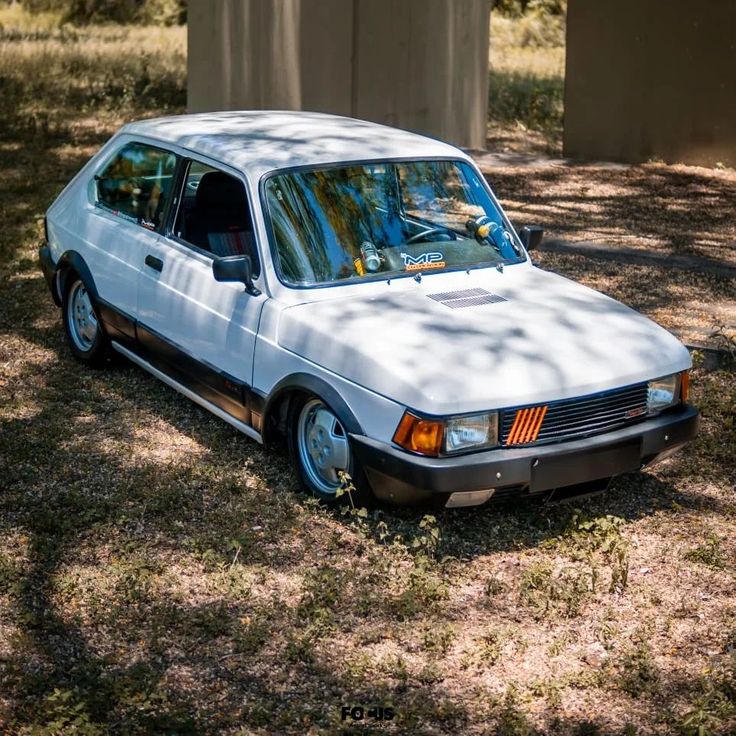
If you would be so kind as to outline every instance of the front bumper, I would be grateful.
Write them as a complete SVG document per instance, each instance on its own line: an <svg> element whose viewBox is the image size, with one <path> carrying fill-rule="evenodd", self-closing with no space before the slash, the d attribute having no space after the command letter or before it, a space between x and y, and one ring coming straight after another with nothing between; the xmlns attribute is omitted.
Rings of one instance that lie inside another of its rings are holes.
<svg viewBox="0 0 736 736"><path fill-rule="evenodd" d="M56 266L52 258L50 249L47 244L43 244L39 249L39 262L47 284L51 292L54 301L57 306L61 307L61 299L58 293L55 285L56 271Z"/></svg>
<svg viewBox="0 0 736 736"><path fill-rule="evenodd" d="M458 505L481 503L490 495L500 497L512 495L531 496L569 487L581 487L581 494L586 484L640 469L674 452L696 436L700 415L696 408L686 405L681 408L616 431L581 439L553 444L510 449L502 448L456 457L429 458L410 454L394 446L356 435L352 436L355 454L365 470L374 492L379 499L396 503L414 503L440 496L449 498L450 494L463 494L466 502ZM472 493L492 490L494 494Z"/></svg>

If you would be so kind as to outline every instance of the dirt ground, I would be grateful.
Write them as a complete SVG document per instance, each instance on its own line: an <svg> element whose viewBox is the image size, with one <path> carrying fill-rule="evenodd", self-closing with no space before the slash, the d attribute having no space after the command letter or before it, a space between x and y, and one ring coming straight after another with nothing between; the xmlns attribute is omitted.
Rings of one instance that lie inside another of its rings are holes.
<svg viewBox="0 0 736 736"><path fill-rule="evenodd" d="M104 88L81 68L77 49L55 81L76 69L73 91L22 87L31 80L8 42L0 51L3 91L19 98L0 123L0 730L10 734L322 734L347 733L563 735L604 734L733 734L736 729L736 389L734 373L694 369L691 396L703 414L701 435L689 449L651 470L618 478L603 496L566 506L521 505L427 514L426 509L331 512L300 495L284 453L261 448L139 370L123 363L97 373L73 361L36 261L44 210L79 167L126 118L182 109L166 102L170 75L158 76L155 56L121 93L119 73ZM507 163L488 172L515 220L540 222L559 238L600 239L668 254L691 252L733 264L734 174L652 164L628 169L543 163L534 168ZM542 253L541 264L608 292L663 322L680 327L706 303L733 308L734 283L713 277ZM343 720L344 708L365 707L364 721ZM393 708L394 718L380 722L371 708ZM120 42L111 37L89 64ZM45 46L43 65L59 56Z"/></svg>
<svg viewBox="0 0 736 736"><path fill-rule="evenodd" d="M717 274L718 266L736 267L736 171L730 169L716 170L690 166L653 163L636 166L606 163L582 164L548 156L534 149L534 141L520 152L523 142L513 138L511 143L498 132L488 142L493 151L476 156L515 224L543 224L546 237L575 243L589 241L608 246L613 253L619 248L661 257L661 265L628 264L554 253L540 253L537 257L541 265L579 280L644 312L690 343L722 346L724 335L736 338L736 284L732 272ZM689 256L711 267L707 272L667 267L669 256Z"/></svg>

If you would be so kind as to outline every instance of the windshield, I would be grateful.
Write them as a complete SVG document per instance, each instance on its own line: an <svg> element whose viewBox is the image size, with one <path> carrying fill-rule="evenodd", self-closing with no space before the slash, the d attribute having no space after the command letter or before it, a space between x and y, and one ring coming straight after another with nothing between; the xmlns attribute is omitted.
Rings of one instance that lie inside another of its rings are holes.
<svg viewBox="0 0 736 736"><path fill-rule="evenodd" d="M393 163L385 162L298 171L271 176L265 183L265 197L273 237L277 266L284 281L293 285L304 286L373 278L390 278L401 275L517 262L524 257L502 214L473 168L463 161L413 161Z"/></svg>

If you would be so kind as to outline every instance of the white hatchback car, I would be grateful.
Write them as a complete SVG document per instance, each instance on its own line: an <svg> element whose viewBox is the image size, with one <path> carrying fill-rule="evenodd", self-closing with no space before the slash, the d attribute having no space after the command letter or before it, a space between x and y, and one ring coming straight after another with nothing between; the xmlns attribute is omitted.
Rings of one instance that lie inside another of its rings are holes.
<svg viewBox="0 0 736 736"><path fill-rule="evenodd" d="M604 295L534 266L526 253L542 233L536 228L514 230L478 168L462 150L425 137L353 119L298 112L227 112L146 120L126 125L95 155L49 208L40 260L76 358L100 367L114 349L260 443L286 439L304 488L324 500L335 499L350 477L357 504L374 497L401 503L435 499L450 507L483 503L491 497L572 496L604 488L612 476L641 468L680 449L697 431L698 411L687 404L689 353L675 337L643 316Z"/></svg>

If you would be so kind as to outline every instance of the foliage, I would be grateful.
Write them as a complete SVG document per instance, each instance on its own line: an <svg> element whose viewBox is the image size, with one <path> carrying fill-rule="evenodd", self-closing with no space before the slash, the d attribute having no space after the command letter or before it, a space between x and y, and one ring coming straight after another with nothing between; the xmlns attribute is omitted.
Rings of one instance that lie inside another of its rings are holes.
<svg viewBox="0 0 736 736"><path fill-rule="evenodd" d="M555 612L570 618L580 615L583 605L595 589L596 575L596 568L582 565L570 565L556 571L547 561L530 565L523 571L519 586L519 598L521 603L535 610L538 616L546 617Z"/></svg>
<svg viewBox="0 0 736 736"><path fill-rule="evenodd" d="M547 77L519 72L499 73L492 71L490 76L489 97L489 113L491 120L509 124L517 124L554 135L555 128L561 129L564 87L561 78Z"/></svg>
<svg viewBox="0 0 736 736"><path fill-rule="evenodd" d="M493 14L491 19L490 38L489 117L491 125L506 129L518 128L522 133L533 131L541 133L550 150L557 152L561 146L564 94L564 64L565 22L564 16L540 15L535 12L519 17L509 17Z"/></svg>
<svg viewBox="0 0 736 736"><path fill-rule="evenodd" d="M725 567L726 561L722 546L723 539L715 535L711 535L709 539L704 543L686 551L684 555L685 559L691 562L695 562L717 569L721 569Z"/></svg>
<svg viewBox="0 0 736 736"><path fill-rule="evenodd" d="M58 13L63 22L68 22L79 25L94 23L132 23L148 25L172 25L186 22L186 0L22 0L23 6L32 13Z"/></svg>
<svg viewBox="0 0 736 736"><path fill-rule="evenodd" d="M99 115L124 108L144 115L151 109L175 111L182 110L186 101L185 32L184 28L93 27L81 29L44 27L34 30L2 24L18 18L14 8L0 11L0 36L5 40L0 46L0 91L3 101L0 111L0 131L20 131L41 143L47 138L65 134L66 120L82 110Z"/></svg>
<svg viewBox="0 0 736 736"><path fill-rule="evenodd" d="M506 16L515 17L519 17L528 14L532 14L556 16L564 15L567 11L567 0L495 0L493 7L494 11Z"/></svg>
<svg viewBox="0 0 736 736"><path fill-rule="evenodd" d="M659 690L661 679L661 673L653 660L650 647L645 638L640 636L632 648L625 654L621 663L621 668L619 682L621 689L632 697L639 698L647 694L653 694Z"/></svg>

